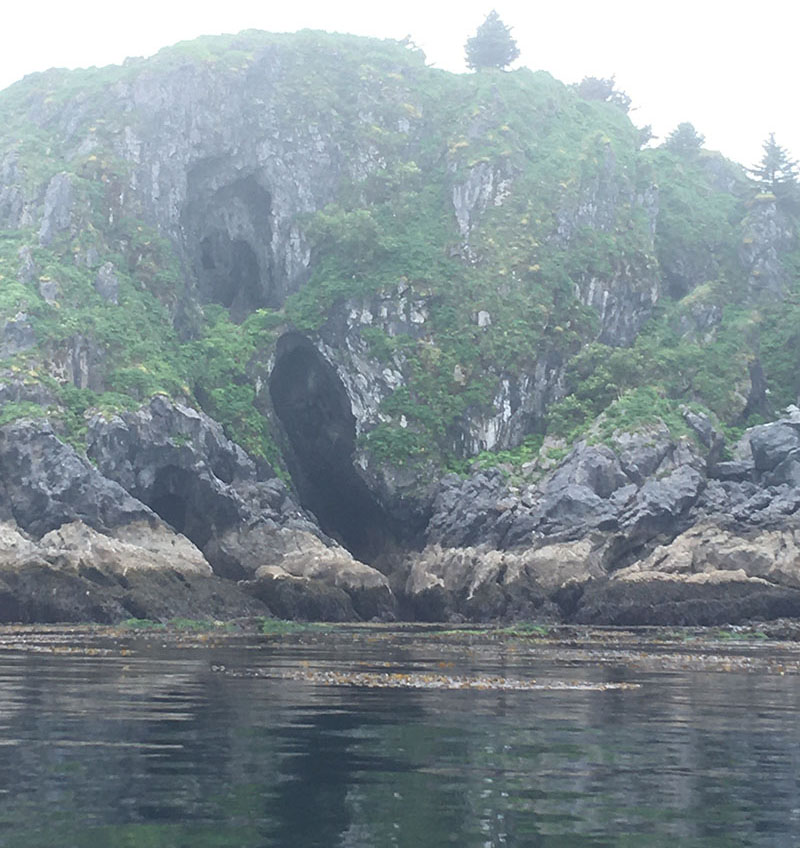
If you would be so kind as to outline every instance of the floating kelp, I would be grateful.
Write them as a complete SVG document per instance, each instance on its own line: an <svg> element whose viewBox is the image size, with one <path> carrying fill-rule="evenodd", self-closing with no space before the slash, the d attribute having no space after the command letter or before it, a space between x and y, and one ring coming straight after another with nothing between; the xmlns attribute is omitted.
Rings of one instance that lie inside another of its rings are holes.
<svg viewBox="0 0 800 848"><path fill-rule="evenodd" d="M484 675L468 676L455 676L433 673L411 672L371 672L348 670L310 670L304 669L275 673L265 669L251 669L227 670L222 667L212 667L216 671L223 671L232 676L276 678L301 681L317 685L399 689L458 690L511 691L539 691L556 690L601 691L638 689L640 684L621 682L603 682L526 679Z"/></svg>

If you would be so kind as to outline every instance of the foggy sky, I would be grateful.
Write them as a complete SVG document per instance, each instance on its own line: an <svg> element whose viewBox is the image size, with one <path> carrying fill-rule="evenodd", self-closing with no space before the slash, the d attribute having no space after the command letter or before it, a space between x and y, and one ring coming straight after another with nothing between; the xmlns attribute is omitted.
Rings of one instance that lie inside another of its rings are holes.
<svg viewBox="0 0 800 848"><path fill-rule="evenodd" d="M456 3L410 0L394 3L357 0L293 0L289 2L228 0L185 2L142 0L124 5L90 0L28 2L18 0L0 12L0 89L29 73L53 67L81 67L118 63L128 56L147 56L170 44L200 36L253 28L279 32L310 28L398 39L408 35L425 51L429 64L456 72L464 72L464 44L493 6L512 30L522 54L516 65L546 70L565 82L577 82L585 76L616 77L617 86L633 98L632 120L638 125L652 124L656 136L664 137L681 121L691 121L706 138L706 146L748 165L759 160L763 139L774 130L778 142L800 156L800 116L795 95L797 40L800 35L800 3L780 0L757 3L732 0L672 0L668 4L642 0L563 0L550 3L533 0L462 0Z"/></svg>

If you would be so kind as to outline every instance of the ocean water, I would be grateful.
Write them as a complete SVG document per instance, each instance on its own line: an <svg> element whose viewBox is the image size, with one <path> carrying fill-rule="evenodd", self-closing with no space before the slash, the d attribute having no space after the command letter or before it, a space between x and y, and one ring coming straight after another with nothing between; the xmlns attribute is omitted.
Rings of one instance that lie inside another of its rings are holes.
<svg viewBox="0 0 800 848"><path fill-rule="evenodd" d="M0 847L5 848L163 848L401 846L416 848L491 846L795 846L800 844L800 651L790 644L719 642L687 635L662 643L634 634L577 633L557 640L365 628L340 628L269 637L215 633L192 636L83 630L0 629Z"/></svg>

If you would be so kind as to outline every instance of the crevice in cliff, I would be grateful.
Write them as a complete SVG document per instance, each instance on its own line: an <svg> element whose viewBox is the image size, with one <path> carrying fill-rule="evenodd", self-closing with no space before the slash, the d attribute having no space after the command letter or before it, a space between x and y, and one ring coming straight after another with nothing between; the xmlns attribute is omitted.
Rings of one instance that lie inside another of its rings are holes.
<svg viewBox="0 0 800 848"><path fill-rule="evenodd" d="M185 470L172 465L159 469L152 485L143 497L148 506L176 531L183 534L202 550L212 535L211 524L206 514L195 508L191 495L193 488L191 475Z"/></svg>
<svg viewBox="0 0 800 848"><path fill-rule="evenodd" d="M398 547L399 529L352 466L355 443L355 421L346 390L332 366L323 358L309 340L297 333L290 333L279 340L276 351L276 362L270 378L270 394L275 411L284 428L292 449L289 467L303 506L314 514L324 532L337 540L362 562L373 563L385 553Z"/></svg>
<svg viewBox="0 0 800 848"><path fill-rule="evenodd" d="M233 320L240 321L255 309L280 306L281 297L273 281L271 254L272 226L272 200L269 192L261 186L254 176L242 177L221 185L220 162L204 162L194 167L187 176L187 194L182 219L186 248L193 271L201 301L218 304L229 309Z"/></svg>

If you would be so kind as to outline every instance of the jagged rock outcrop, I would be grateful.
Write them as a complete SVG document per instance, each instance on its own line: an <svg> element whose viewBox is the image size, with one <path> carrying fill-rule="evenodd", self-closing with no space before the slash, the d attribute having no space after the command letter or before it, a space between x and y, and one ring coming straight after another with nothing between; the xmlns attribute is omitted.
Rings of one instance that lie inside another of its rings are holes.
<svg viewBox="0 0 800 848"><path fill-rule="evenodd" d="M553 472L517 491L510 490L498 469L463 479L453 476L444 478L428 529L428 542L451 546L468 546L482 542L504 549L533 544L539 538L578 539L597 529L615 533L630 546L666 530L682 517L696 501L704 485L704 460L688 441L674 442L664 426L632 434L620 434L612 447L580 442Z"/></svg>
<svg viewBox="0 0 800 848"><path fill-rule="evenodd" d="M28 223L26 212L24 193L21 184L21 177L16 156L9 154L0 163L0 223L5 227L11 229L20 227Z"/></svg>
<svg viewBox="0 0 800 848"><path fill-rule="evenodd" d="M411 565L405 587L408 603L423 617L466 617L476 619L537 614L585 623L640 624L711 624L798 614L800 607L800 557L797 546L800 488L795 477L800 435L800 411L792 407L781 420L750 429L736 447L737 460L715 461L721 439L709 420L687 409L683 415L699 439L674 441L665 427L628 434L615 434L611 446L579 443L555 470L534 484L509 486L500 470L444 479L429 527L429 546Z"/></svg>
<svg viewBox="0 0 800 848"><path fill-rule="evenodd" d="M64 172L55 175L48 184L44 199L44 204L42 218L38 236L40 245L49 246L57 235L69 229L72 222L72 216L75 200L72 177L69 173Z"/></svg>
<svg viewBox="0 0 800 848"><path fill-rule="evenodd" d="M791 275L781 259L793 248L796 242L796 235L794 223L780 208L774 198L765 197L757 202L745 222L746 226L745 233L740 251L740 259L747 270L750 297L757 302L784 297Z"/></svg>
<svg viewBox="0 0 800 848"><path fill-rule="evenodd" d="M97 417L91 424L90 452L94 465L58 439L46 421L18 421L0 428L0 517L7 525L0 541L0 619L5 620L118 620L130 617L231 617L270 612L301 617L344 619L394 616L395 600L384 575L361 563L323 534L313 520L297 506L284 484L263 467L261 472L240 448L227 440L217 424L198 412L160 397L138 412L106 421ZM247 577L240 587L235 581Z"/></svg>
<svg viewBox="0 0 800 848"><path fill-rule="evenodd" d="M227 439L219 425L204 414L159 396L141 410L109 418L96 417L89 427L88 454L96 463L99 471L153 510L197 545L218 575L233 580L245 580L254 593L268 602L277 614L298 612L296 608L284 608L284 595L291 594L282 584L304 587L318 596L303 608L304 617L319 618L387 617L393 614L394 598L384 575L357 560L322 532L314 519L299 507L284 483L266 465L257 466L241 448ZM336 603L330 606L325 594L336 596Z"/></svg>
<svg viewBox="0 0 800 848"><path fill-rule="evenodd" d="M99 532L107 532L130 523L146 521L158 522L157 518L144 504L128 495L118 484L106 478L89 462L68 445L60 441L46 421L23 420L0 427L0 512L4 518L12 519L25 531L39 537L67 523L81 521Z"/></svg>
<svg viewBox="0 0 800 848"><path fill-rule="evenodd" d="M119 485L101 475L88 461L58 439L45 421L20 421L0 427L0 515L4 523L0 539L0 621L115 621L132 617L235 617L267 610L235 586L215 578L203 556L189 540L175 533L142 503L129 496Z"/></svg>
<svg viewBox="0 0 800 848"><path fill-rule="evenodd" d="M24 421L0 428L0 519L28 543L24 568L15 553L7 572L70 582L68 616L115 617L149 599L157 616L167 613L143 589L137 602L120 576L137 554L141 584L162 579L192 584L185 604L205 605L222 585L220 609L267 609L295 617L643 618L663 589L662 617L701 618L689 601L702 596L707 617L744 614L748 592L791 593L788 566L742 576L695 554L683 572L654 561L654 551L681 544L686 550L706 544L712 531L771 550L784 543L800 504L800 412L751 430L730 454L713 419L734 427L767 418L795 398L797 299L792 294L798 222L724 157L698 149L641 148L645 136L616 104L584 100L544 72L444 75L409 45L308 32L281 36L252 32L180 46L121 67L85 71L79 96L63 97L75 79L66 70L33 75L0 95L0 409L4 421L43 408L51 423ZM464 479L444 471L463 467L485 451L531 452L538 434L548 437L536 461L474 472ZM200 571L173 569L161 547L176 544ZM86 563L96 559L107 589L84 588ZM673 429L641 416L650 399ZM89 461L59 439L85 443ZM708 613L714 596L739 600Z"/></svg>

